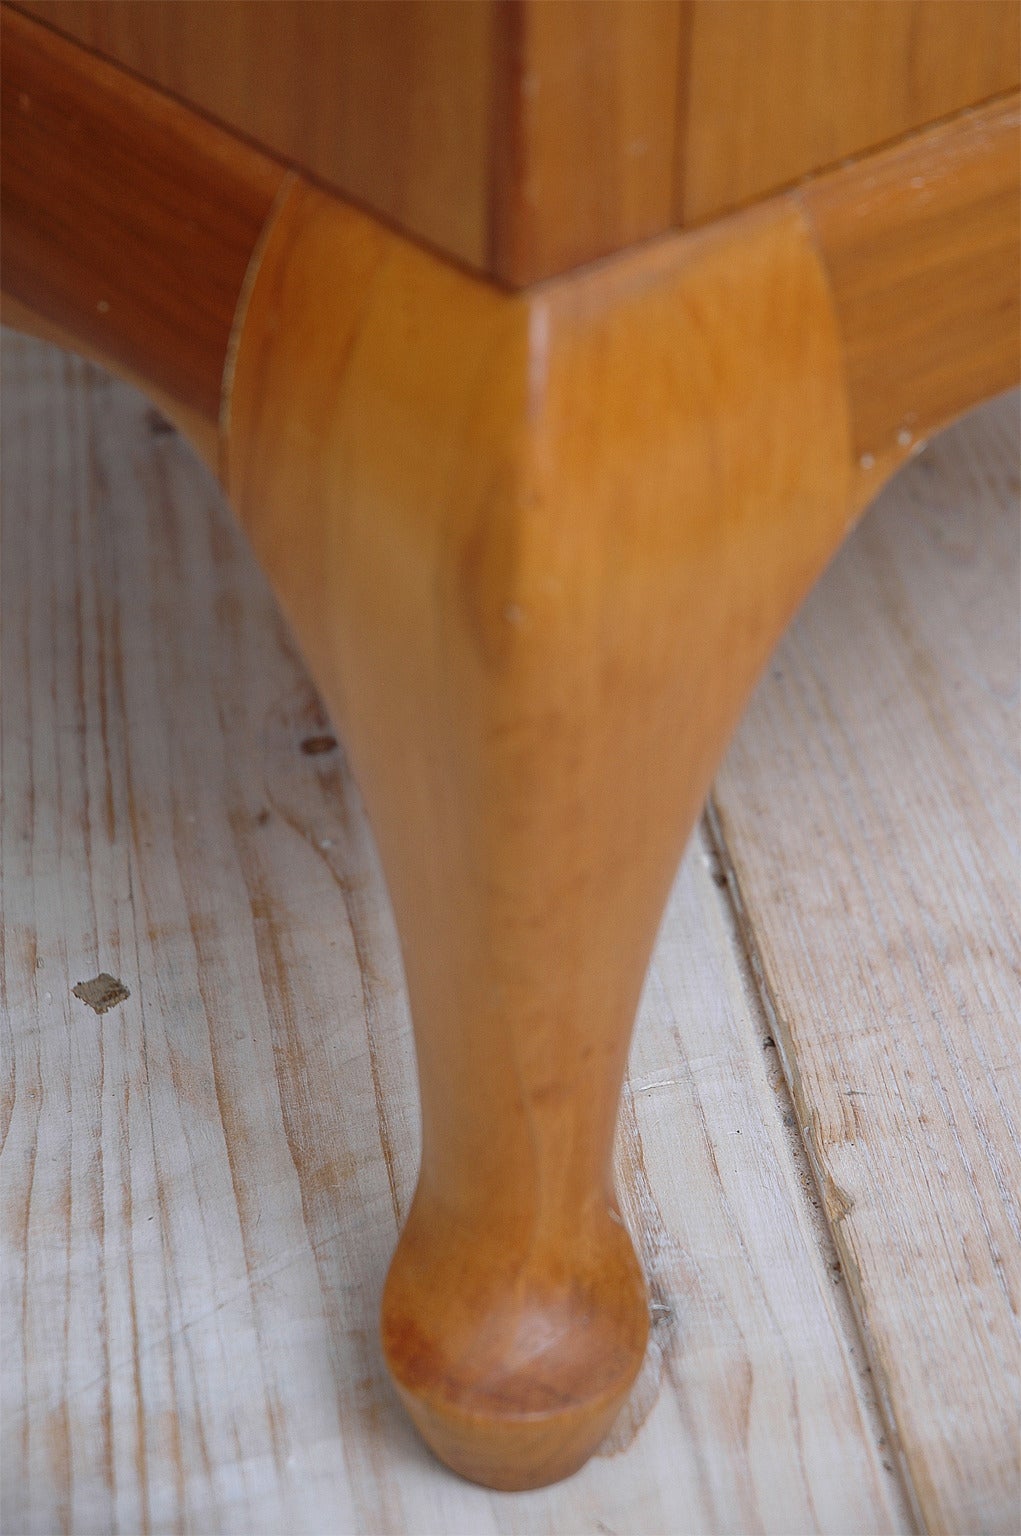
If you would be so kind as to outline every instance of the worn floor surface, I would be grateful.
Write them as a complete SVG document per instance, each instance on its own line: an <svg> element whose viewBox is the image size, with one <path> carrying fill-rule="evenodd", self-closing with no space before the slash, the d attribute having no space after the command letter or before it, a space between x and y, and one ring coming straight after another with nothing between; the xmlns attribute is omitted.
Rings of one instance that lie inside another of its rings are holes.
<svg viewBox="0 0 1021 1536"><path fill-rule="evenodd" d="M1016 1531L1018 1525L1019 923L1017 399L995 402L937 441L889 488L812 596L761 686L676 881L646 989L623 1106L618 1152L622 1196L651 1281L654 1334L644 1374L606 1449L566 1485L524 1496L495 1495L459 1482L431 1460L411 1431L383 1374L374 1331L381 1279L413 1186L417 1132L413 1053L395 936L371 842L344 759L262 580L209 477L139 395L57 351L13 337L4 350L2 765L2 1493L0 1528L10 1536L66 1532L581 1533Z"/></svg>

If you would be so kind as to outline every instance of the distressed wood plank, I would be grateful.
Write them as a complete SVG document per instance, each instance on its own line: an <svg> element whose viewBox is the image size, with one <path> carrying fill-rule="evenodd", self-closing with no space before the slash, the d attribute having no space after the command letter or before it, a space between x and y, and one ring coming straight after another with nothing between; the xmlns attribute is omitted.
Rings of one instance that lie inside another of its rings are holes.
<svg viewBox="0 0 1021 1536"><path fill-rule="evenodd" d="M930 1531L1016 1531L1019 1503L1017 1361L1021 1263L1018 1132L1021 1121L1018 1021L1019 930L1017 397L1008 395L949 431L892 484L803 610L756 697L715 786L719 825L772 1002L802 1125L825 1192L826 1206L918 1505Z"/></svg>
<svg viewBox="0 0 1021 1536"><path fill-rule="evenodd" d="M388 1388L375 1337L378 1288L415 1178L417 1130L411 1038L395 937L365 822L339 750L301 751L330 730L251 560L210 480L133 391L36 343L14 340L6 354L3 844L4 1196L3 1527L28 1533L193 1529L498 1533L908 1530L898 1483L886 1470L845 1301L784 1117L787 1107L704 844L697 839L676 884L642 1006L620 1139L621 1188L654 1290L653 1349L616 1438L573 1481L536 1494L500 1497L459 1482L427 1458ZM98 1017L70 990L105 969L128 985L130 999Z"/></svg>

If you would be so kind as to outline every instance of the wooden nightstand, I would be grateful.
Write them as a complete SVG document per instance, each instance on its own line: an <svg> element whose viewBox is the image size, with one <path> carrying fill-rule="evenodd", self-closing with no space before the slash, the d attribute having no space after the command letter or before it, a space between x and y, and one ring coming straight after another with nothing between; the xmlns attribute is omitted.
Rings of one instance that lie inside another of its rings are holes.
<svg viewBox="0 0 1021 1536"><path fill-rule="evenodd" d="M1019 377L1018 5L997 0L800 4L795 0L478 4L39 3L3 9L3 318L84 352L144 386L222 477L345 740L374 825L397 919L417 1032L424 1138L420 1185L383 1294L383 1344L394 1380L425 1439L466 1477L508 1489L555 1481L582 1463L609 1427L641 1363L648 1326L644 1283L611 1186L610 1153L631 1023L670 877L753 681L799 602L879 486L934 430Z"/></svg>

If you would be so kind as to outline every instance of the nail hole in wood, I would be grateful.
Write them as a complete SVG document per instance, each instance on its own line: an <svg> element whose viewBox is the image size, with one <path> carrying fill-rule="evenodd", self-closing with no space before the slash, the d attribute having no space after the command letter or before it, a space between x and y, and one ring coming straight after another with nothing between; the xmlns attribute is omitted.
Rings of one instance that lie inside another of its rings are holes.
<svg viewBox="0 0 1021 1536"><path fill-rule="evenodd" d="M147 427L151 435L156 436L173 435L176 431L171 422L166 419L159 410L151 406L147 411L145 418Z"/></svg>
<svg viewBox="0 0 1021 1536"><path fill-rule="evenodd" d="M336 738L330 734L309 735L301 741L301 750L304 755L315 756L336 750L338 744Z"/></svg>

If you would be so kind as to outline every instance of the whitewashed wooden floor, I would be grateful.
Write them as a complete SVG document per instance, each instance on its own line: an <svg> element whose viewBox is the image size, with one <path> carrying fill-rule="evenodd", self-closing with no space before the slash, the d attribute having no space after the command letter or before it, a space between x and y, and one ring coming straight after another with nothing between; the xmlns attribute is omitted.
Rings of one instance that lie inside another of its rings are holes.
<svg viewBox="0 0 1021 1536"><path fill-rule="evenodd" d="M413 1187L417 1130L411 1037L395 938L368 831L340 749L309 751L330 729L261 579L210 479L141 398L92 368L33 342L9 338L4 354L2 765L2 1529L7 1536L183 1530L206 1533L741 1533L1016 1532L1019 1524L1019 904L1017 399L995 402L933 444L889 489L814 594L759 690L677 880L646 989L618 1142L624 1201L653 1285L654 1343L630 1407L603 1453L569 1483L531 1495L495 1495L457 1481L422 1450L387 1385L376 1346L376 1305L385 1265ZM98 1015L72 989L106 971L130 996Z"/></svg>

